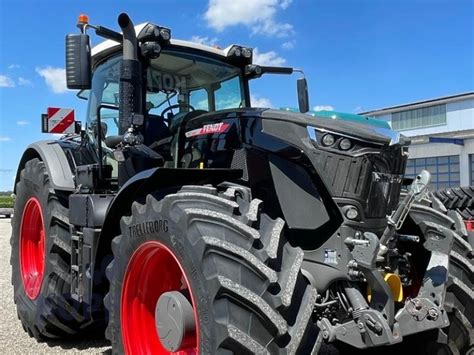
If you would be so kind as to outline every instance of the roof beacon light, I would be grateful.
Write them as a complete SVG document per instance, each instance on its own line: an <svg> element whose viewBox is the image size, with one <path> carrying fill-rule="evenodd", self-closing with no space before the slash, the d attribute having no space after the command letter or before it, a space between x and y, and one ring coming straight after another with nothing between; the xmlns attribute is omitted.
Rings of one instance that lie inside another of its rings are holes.
<svg viewBox="0 0 474 355"><path fill-rule="evenodd" d="M84 14L80 14L78 17L78 25L85 25L89 24L89 18L88 16Z"/></svg>
<svg viewBox="0 0 474 355"><path fill-rule="evenodd" d="M85 33L85 29L89 24L89 18L88 16L84 14L80 14L78 17L77 26L81 31L84 35Z"/></svg>

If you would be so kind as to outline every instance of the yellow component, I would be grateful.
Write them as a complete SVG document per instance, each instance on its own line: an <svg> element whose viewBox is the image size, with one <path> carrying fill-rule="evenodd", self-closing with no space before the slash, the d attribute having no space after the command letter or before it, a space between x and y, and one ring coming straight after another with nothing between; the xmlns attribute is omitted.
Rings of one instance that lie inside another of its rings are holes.
<svg viewBox="0 0 474 355"><path fill-rule="evenodd" d="M204 162L200 162L199 165L199 169L204 169Z"/></svg>
<svg viewBox="0 0 474 355"><path fill-rule="evenodd" d="M400 278L397 274L391 273L387 273L384 275L384 279L390 288L392 292L393 297L396 302L402 302L403 300L403 289ZM367 298L369 302L371 301L371 297L372 295L370 287L368 285L367 290Z"/></svg>
<svg viewBox="0 0 474 355"><path fill-rule="evenodd" d="M82 25L87 24L89 23L89 19L87 15L83 14L80 14L78 18L78 24Z"/></svg>

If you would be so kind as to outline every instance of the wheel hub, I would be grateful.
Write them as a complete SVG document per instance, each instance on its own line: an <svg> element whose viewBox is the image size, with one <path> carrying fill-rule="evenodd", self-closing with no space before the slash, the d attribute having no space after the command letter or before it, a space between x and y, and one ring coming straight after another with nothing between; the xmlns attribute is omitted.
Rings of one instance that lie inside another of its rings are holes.
<svg viewBox="0 0 474 355"><path fill-rule="evenodd" d="M175 352L192 346L193 338L195 331L195 323L193 309L191 304L181 292L175 291L163 293L156 304L155 313L155 324L157 333L164 348L171 352Z"/></svg>
<svg viewBox="0 0 474 355"><path fill-rule="evenodd" d="M20 272L24 290L27 296L32 300L36 299L40 292L44 275L45 259L45 231L43 218L40 201L32 196L25 205L21 221L19 245L20 267Z"/></svg>
<svg viewBox="0 0 474 355"><path fill-rule="evenodd" d="M122 339L125 353L150 354L166 354L193 355L198 354L199 332L193 294L187 277L180 261L168 247L157 241L149 241L140 245L133 254L126 269L122 288L121 303L121 327ZM183 294L189 295L189 301Z"/></svg>

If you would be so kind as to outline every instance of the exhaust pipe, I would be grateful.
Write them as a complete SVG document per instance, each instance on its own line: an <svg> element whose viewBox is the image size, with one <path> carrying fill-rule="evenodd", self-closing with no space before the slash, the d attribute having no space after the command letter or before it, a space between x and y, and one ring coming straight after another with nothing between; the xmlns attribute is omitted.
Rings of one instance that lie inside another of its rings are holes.
<svg viewBox="0 0 474 355"><path fill-rule="evenodd" d="M129 16L125 13L121 13L118 18L118 23L121 29L123 34L123 60L138 60L137 49L137 40L134 27L132 22Z"/></svg>
<svg viewBox="0 0 474 355"><path fill-rule="evenodd" d="M122 30L123 36L123 57L121 65L120 76L119 97L120 101L119 112L119 135L125 134L132 124L134 114L142 114L142 87L141 64L138 60L138 43L134 27L130 17L125 13L121 13L118 18L118 23Z"/></svg>

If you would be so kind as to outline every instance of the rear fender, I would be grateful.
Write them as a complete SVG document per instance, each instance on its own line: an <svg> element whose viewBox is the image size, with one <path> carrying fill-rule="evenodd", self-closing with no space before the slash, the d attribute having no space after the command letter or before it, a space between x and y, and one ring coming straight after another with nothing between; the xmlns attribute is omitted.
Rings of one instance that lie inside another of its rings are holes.
<svg viewBox="0 0 474 355"><path fill-rule="evenodd" d="M52 140L42 141L36 142L28 146L21 159L19 165L16 175L14 192L16 192L16 185L19 181L21 172L24 168L27 161L37 158L44 162L49 176L52 187L56 190L69 191L75 191L74 175L64 151L60 144Z"/></svg>

